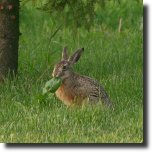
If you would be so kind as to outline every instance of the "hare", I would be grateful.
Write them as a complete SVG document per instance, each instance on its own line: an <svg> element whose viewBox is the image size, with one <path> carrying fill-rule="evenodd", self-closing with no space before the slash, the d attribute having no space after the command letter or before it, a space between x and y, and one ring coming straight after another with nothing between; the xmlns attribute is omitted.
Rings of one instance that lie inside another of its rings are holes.
<svg viewBox="0 0 153 153"><path fill-rule="evenodd" d="M69 107L70 106L76 104L76 105L80 105L84 102L88 102L88 104L96 104L100 101L107 106L111 106L112 104L112 102L104 88L97 82L91 78L83 75L78 74L74 72L73 71L73 66L79 59L81 55L84 50L84 48L79 49L72 54L68 60L68 51L66 45L63 49L62 57L61 61L55 64L54 69L52 75L54 77L58 77L62 79L62 83L60 87L55 92L57 97Z"/></svg>

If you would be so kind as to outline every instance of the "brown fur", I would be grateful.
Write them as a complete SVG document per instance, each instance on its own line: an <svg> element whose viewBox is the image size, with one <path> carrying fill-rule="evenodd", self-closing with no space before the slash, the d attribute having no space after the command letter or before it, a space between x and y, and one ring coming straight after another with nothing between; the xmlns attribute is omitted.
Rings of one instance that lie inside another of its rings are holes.
<svg viewBox="0 0 153 153"><path fill-rule="evenodd" d="M112 105L112 102L104 88L97 82L91 78L83 75L78 74L73 72L72 68L74 63L76 63L80 57L83 50L83 48L78 50L72 54L68 60L63 60L66 59L67 59L67 50L66 46L63 50L62 59L62 61L58 62L55 66L53 73L53 77L60 77L62 80L62 85L58 88L56 92L56 96L62 101L69 107L69 106L74 104L78 105L82 104L83 101L87 101L87 99L90 104L96 104L100 101L108 106Z"/></svg>

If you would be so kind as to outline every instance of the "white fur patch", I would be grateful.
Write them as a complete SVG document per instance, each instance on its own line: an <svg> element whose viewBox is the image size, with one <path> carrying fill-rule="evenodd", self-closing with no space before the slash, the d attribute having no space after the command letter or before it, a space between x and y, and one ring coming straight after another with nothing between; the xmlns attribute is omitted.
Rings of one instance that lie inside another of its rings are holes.
<svg viewBox="0 0 153 153"><path fill-rule="evenodd" d="M59 68L58 71L62 73L62 68Z"/></svg>

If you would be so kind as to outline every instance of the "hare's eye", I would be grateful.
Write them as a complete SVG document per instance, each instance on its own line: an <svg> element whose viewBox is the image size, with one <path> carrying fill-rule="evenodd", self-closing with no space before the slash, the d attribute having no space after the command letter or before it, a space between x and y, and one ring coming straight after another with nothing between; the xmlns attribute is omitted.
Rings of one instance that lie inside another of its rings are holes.
<svg viewBox="0 0 153 153"><path fill-rule="evenodd" d="M66 66L63 66L64 71L66 68Z"/></svg>

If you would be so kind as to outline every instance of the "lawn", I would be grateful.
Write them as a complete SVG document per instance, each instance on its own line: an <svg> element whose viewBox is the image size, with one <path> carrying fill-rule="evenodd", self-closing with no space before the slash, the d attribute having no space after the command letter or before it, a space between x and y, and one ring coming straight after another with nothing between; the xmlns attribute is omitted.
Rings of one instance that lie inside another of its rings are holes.
<svg viewBox="0 0 153 153"><path fill-rule="evenodd" d="M52 39L50 39L62 23L58 22L55 18L48 13L42 12L35 9L28 3L20 9L20 28L21 34L19 44L19 62L17 78L10 82L7 78L4 84L0 84L0 142L7 143L143 143L143 1L137 2L124 0L119 4L113 1L106 3L106 9L104 10L99 7L96 11L97 15L95 19L94 23L89 32L83 27L78 29L76 37L74 37L71 24L67 27L62 27L55 35ZM79 48L84 47L84 51L81 58L74 67L74 71L93 78L103 86L114 103L114 109L108 109L99 104L91 108L82 107L74 110L68 108L53 94L47 97L42 97L42 89L47 81L52 78L53 64L47 72L40 78L49 65L60 60L63 46L68 46L69 55ZM122 25L119 33L119 27L120 18L122 18Z"/></svg>

